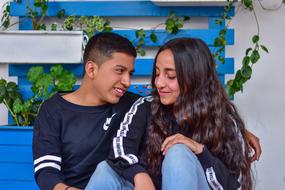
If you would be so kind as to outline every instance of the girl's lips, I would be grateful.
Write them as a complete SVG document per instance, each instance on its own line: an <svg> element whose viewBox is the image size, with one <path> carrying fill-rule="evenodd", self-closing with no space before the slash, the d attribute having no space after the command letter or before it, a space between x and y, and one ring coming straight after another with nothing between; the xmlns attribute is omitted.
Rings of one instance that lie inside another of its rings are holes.
<svg viewBox="0 0 285 190"><path fill-rule="evenodd" d="M171 92L159 91L158 92L160 96L165 96L169 94Z"/></svg>

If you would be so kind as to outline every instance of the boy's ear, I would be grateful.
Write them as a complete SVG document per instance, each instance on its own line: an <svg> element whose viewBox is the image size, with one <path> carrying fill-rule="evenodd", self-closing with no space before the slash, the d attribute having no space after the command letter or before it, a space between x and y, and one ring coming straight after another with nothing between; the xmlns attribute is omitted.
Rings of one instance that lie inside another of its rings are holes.
<svg viewBox="0 0 285 190"><path fill-rule="evenodd" d="M92 79L95 77L98 71L99 67L95 62L91 61L87 61L87 63L85 65L85 71L87 76Z"/></svg>

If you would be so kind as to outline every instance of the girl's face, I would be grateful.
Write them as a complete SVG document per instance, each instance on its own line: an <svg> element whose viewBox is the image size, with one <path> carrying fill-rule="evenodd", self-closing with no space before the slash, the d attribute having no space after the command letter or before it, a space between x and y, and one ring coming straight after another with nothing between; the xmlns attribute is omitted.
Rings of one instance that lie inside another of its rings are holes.
<svg viewBox="0 0 285 190"><path fill-rule="evenodd" d="M155 86L157 88L161 103L164 105L170 105L174 104L180 93L180 91L177 79L175 65L174 61L174 57L172 51L168 49L167 49L160 52L157 58L156 65L156 67Z"/></svg>

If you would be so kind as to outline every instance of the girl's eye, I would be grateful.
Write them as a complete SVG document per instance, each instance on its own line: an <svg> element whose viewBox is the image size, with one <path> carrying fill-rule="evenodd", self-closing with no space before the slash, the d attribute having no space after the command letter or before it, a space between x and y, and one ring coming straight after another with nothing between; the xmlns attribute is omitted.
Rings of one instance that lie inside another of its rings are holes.
<svg viewBox="0 0 285 190"><path fill-rule="evenodd" d="M175 76L169 76L167 77L171 80L173 80L177 77Z"/></svg>

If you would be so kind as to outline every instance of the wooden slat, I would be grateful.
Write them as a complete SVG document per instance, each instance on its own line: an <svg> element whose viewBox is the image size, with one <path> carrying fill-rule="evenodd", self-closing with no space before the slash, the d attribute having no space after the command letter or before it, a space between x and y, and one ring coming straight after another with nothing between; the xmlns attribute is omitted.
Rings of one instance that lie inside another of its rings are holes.
<svg viewBox="0 0 285 190"><path fill-rule="evenodd" d="M0 158L0 162L15 163L28 163L32 164L33 163L32 152L32 147L30 146L22 146L4 145L0 145L0 150L1 154ZM15 141L17 140L16 138Z"/></svg>
<svg viewBox="0 0 285 190"><path fill-rule="evenodd" d="M25 181L9 180L0 180L0 190L39 190L39 188L36 183L35 181Z"/></svg>
<svg viewBox="0 0 285 190"><path fill-rule="evenodd" d="M32 132L33 128L31 127L26 127L22 126L20 127L16 126L10 127L5 127L1 126L0 129L0 145L16 145L31 146L32 144Z"/></svg>
<svg viewBox="0 0 285 190"><path fill-rule="evenodd" d="M19 80L19 85L26 84L29 82L25 81L29 69L34 66L43 66L45 71L48 72L50 68L53 65L49 64L9 64L9 76L16 76L20 77ZM135 64L135 71L134 76L150 76L152 73L153 66L154 60L153 58L137 58ZM234 59L232 58L226 58L224 64L221 64L221 63L217 61L217 72L220 74L233 74L234 70ZM79 64L63 64L63 67L68 70L75 74L78 77L82 77L83 67L81 63Z"/></svg>
<svg viewBox="0 0 285 190"><path fill-rule="evenodd" d="M66 2L49 2L49 8L47 12L47 16L56 16L60 10L64 9L66 15L93 16L95 15L100 16L123 16L138 17L147 16L155 17L168 16L171 11L175 12L177 15L182 16L200 17L215 16L221 16L223 12L224 8L222 7L161 7L154 4L150 0L143 1L139 1L135 0L131 1L130 0L126 1L107 1L96 1L82 2L78 1ZM27 12L26 10L27 2L29 0L22 0L22 3L11 3L10 12L11 16L25 16ZM229 13L232 17L234 14L234 9Z"/></svg>
<svg viewBox="0 0 285 190"><path fill-rule="evenodd" d="M203 40L206 44L211 45L209 46L214 45L214 42L215 38L219 36L220 29L181 29L176 35L172 35L165 32L165 30L156 30L156 33L158 41L155 43L152 42L150 38L145 38L145 46L155 47L156 46L160 46L162 45L170 39L180 37L185 37L198 38ZM113 32L117 33L126 37L131 41L133 41L136 39L135 30L114 30ZM228 29L226 35L226 39L227 45L231 45L234 44L234 30L232 29ZM150 36L151 30L145 30L146 32L146 36ZM137 42L135 41L135 46Z"/></svg>
<svg viewBox="0 0 285 190"><path fill-rule="evenodd" d="M34 169L33 164L15 163L0 163L0 169L1 167L0 174L0 180L20 180L33 181L34 179Z"/></svg>

